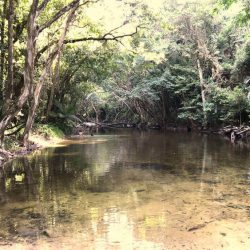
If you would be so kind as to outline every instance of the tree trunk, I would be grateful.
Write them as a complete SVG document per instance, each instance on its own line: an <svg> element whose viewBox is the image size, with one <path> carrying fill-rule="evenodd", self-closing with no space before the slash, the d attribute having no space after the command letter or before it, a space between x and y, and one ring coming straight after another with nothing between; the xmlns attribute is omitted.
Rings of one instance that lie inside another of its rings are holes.
<svg viewBox="0 0 250 250"><path fill-rule="evenodd" d="M13 91L13 74L14 76L13 69L13 53L14 55L13 46L13 31L14 13L14 2L13 0L9 0L9 4L8 27L8 67L7 82L6 80L7 85L5 87L5 99L7 100L12 99Z"/></svg>
<svg viewBox="0 0 250 250"><path fill-rule="evenodd" d="M96 118L95 116L96 120L97 125L99 122L99 113L95 106L94 105L92 101L91 103L92 107L94 110L95 114Z"/></svg>
<svg viewBox="0 0 250 250"><path fill-rule="evenodd" d="M48 100L46 114L46 121L50 120L49 119L50 114L52 109L53 101L55 92L55 88L54 83L52 80L52 85L50 91L48 91Z"/></svg>
<svg viewBox="0 0 250 250"><path fill-rule="evenodd" d="M44 72L39 80L39 81L36 86L35 90L33 94L33 98L31 103L31 107L29 109L28 117L26 123L25 130L23 136L23 142L24 146L27 146L28 144L28 140L30 131L33 125L35 114L35 112L39 102L40 94L42 88L43 82L46 78L47 72Z"/></svg>
<svg viewBox="0 0 250 250"><path fill-rule="evenodd" d="M1 43L1 51L0 68L0 91L2 91L4 87L4 74L5 56L5 40L4 42L5 34L5 21L6 17L5 15L7 7L7 0L4 0L3 5L1 20Z"/></svg>
<svg viewBox="0 0 250 250"><path fill-rule="evenodd" d="M13 119L18 113L22 108L27 99L32 86L33 81L34 69L34 55L36 42L35 42L37 35L37 28L36 23L37 13L37 9L39 0L33 0L30 10L28 19L27 28L27 50L25 58L24 73L24 86L23 90L21 94L15 103L11 103L7 109L3 113L0 123L0 146L3 147L4 133L7 127Z"/></svg>
<svg viewBox="0 0 250 250"><path fill-rule="evenodd" d="M13 0L9 0L8 13L8 60L7 75L7 79L5 83L4 85L3 83L3 103L2 112L6 114L6 112L13 101L13 92L14 88L13 86L14 82L13 63L13 56L14 52L13 45L13 32L14 12L14 2Z"/></svg>
<svg viewBox="0 0 250 250"><path fill-rule="evenodd" d="M33 96L32 104L29 110L28 118L26 124L25 129L23 135L23 143L26 147L28 145L28 141L30 132L32 128L34 121L35 113L39 103L39 100L43 84L52 65L56 57L63 47L65 37L68 30L69 26L75 15L75 12L79 5L79 2L76 2L76 3L72 8L71 12L70 12L66 21L64 29L56 47L54 49L50 54L48 59L47 59L45 68L42 73L42 74L37 83Z"/></svg>
<svg viewBox="0 0 250 250"><path fill-rule="evenodd" d="M57 64L56 62L55 72L52 78L52 84L50 93L48 102L46 116L46 120L50 119L49 118L50 113L52 108L54 98L55 88L59 85L60 79L60 51L59 51L58 55Z"/></svg>
<svg viewBox="0 0 250 250"><path fill-rule="evenodd" d="M207 119L206 106L206 102L205 89L206 91L204 76L203 78L203 73L200 62L200 60L198 57L197 61L197 65L199 76L200 81L201 95L202 100L203 114L203 124L206 129L207 123Z"/></svg>

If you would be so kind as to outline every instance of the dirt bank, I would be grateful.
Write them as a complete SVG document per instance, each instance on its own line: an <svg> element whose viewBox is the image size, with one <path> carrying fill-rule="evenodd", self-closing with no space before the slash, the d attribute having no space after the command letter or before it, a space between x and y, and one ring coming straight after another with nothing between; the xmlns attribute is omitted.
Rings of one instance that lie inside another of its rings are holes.
<svg viewBox="0 0 250 250"><path fill-rule="evenodd" d="M0 167L6 162L14 158L28 154L36 150L42 149L48 147L58 147L63 145L67 140L64 138L49 137L41 135L36 134L32 134L30 137L29 142L29 146L27 147L18 147L8 150L0 149Z"/></svg>

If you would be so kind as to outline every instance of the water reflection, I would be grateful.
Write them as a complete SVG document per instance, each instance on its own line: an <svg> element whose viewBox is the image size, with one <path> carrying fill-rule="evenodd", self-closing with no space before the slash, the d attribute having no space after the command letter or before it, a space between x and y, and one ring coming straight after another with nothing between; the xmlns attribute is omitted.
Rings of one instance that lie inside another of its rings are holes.
<svg viewBox="0 0 250 250"><path fill-rule="evenodd" d="M236 147L218 138L191 134L177 134L143 133L131 133L95 136L76 141L64 147L47 149L30 156L17 159L5 165L0 171L0 245L7 243L6 247L11 248L8 244L15 242L14 246L30 244L28 240L44 249L45 245L54 249L84 248L89 249L164 249L168 246L178 249L195 247L193 242L206 249L207 243L213 241L213 249L218 246L234 244L235 249L243 246L240 238L244 238L244 247L249 245L250 226L249 221L250 214L249 169L250 156L247 149ZM238 238L233 244L228 237L221 238L213 232L222 230L223 234L238 233ZM245 228L237 232L237 226Z"/></svg>

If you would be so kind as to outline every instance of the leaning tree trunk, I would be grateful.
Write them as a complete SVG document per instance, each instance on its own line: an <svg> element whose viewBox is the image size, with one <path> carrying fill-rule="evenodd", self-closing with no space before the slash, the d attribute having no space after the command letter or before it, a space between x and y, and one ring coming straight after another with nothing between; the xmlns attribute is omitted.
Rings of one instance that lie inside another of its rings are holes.
<svg viewBox="0 0 250 250"><path fill-rule="evenodd" d="M14 2L13 0L9 0L8 5L8 59L7 78L7 79L4 85L4 82L2 86L3 87L2 92L3 90L3 101L2 112L5 113L8 111L8 107L10 106L13 101L12 99L13 97L13 75L14 77L13 68L13 52L14 54L13 47L13 32L14 12ZM5 134L1 134L1 144L3 143L4 135ZM4 67L3 64L2 67Z"/></svg>
<svg viewBox="0 0 250 250"><path fill-rule="evenodd" d="M0 123L0 146L3 147L4 134L5 130L13 119L20 111L27 100L31 86L32 86L34 71L34 55L37 33L36 19L37 15L37 9L39 0L33 0L30 10L28 19L27 28L27 50L25 58L24 73L24 87L22 92L20 96L18 97L16 102L11 102L6 110L4 110Z"/></svg>
<svg viewBox="0 0 250 250"><path fill-rule="evenodd" d="M9 9L8 20L8 65L7 84L5 87L5 99L7 100L12 99L13 91L13 74L14 76L13 69L13 56L14 52L13 45L13 31L14 13L14 0L9 0L9 6L8 11Z"/></svg>
<svg viewBox="0 0 250 250"><path fill-rule="evenodd" d="M52 77L52 83L51 90L49 95L48 106L47 104L46 120L48 121L51 111L53 103L55 92L56 86L58 86L60 81L60 58L61 60L60 54L61 54L59 50L58 55L57 62L56 64L55 71Z"/></svg>
<svg viewBox="0 0 250 250"><path fill-rule="evenodd" d="M28 141L30 132L32 128L34 121L35 113L39 103L39 100L43 84L47 76L48 72L52 65L55 59L62 49L63 48L64 40L70 24L74 17L76 11L79 6L79 2L76 2L76 3L72 8L71 12L70 12L66 21L64 29L56 47L55 48L50 54L48 59L47 59L45 68L42 73L41 77L39 79L34 92L33 94L33 98L31 106L29 110L28 118L26 124L25 129L23 135L23 143L26 147L28 145Z"/></svg>
<svg viewBox="0 0 250 250"><path fill-rule="evenodd" d="M1 51L0 68L0 92L3 89L4 85L4 72L5 66L4 68L5 62L5 29L5 19L6 19L5 15L7 7L7 0L4 0L3 4L1 20L1 32L0 30L1 36L0 40L1 46Z"/></svg>
<svg viewBox="0 0 250 250"><path fill-rule="evenodd" d="M33 94L33 99L31 103L31 107L29 109L28 117L27 119L25 128L23 136L23 142L24 146L27 146L28 144L28 140L30 131L33 125L34 118L35 116L35 112L39 102L40 94L42 88L43 82L44 81L45 81L47 74L47 70L45 69L36 86L35 90Z"/></svg>
<svg viewBox="0 0 250 250"><path fill-rule="evenodd" d="M13 58L14 53L13 36L13 32L14 12L14 2L13 0L9 0L8 7L8 57L7 78L5 82L5 84L3 84L3 103L2 112L4 113L6 112L13 101L13 92L14 88L13 83L14 85Z"/></svg>

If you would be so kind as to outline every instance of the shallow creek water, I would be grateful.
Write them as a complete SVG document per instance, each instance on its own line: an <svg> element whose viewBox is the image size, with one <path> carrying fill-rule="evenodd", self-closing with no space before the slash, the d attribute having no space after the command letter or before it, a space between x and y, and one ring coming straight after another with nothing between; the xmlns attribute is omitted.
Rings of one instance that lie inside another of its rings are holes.
<svg viewBox="0 0 250 250"><path fill-rule="evenodd" d="M224 139L210 136L182 133L136 132L126 131L118 133L89 136L66 142L60 147L46 149L28 156L16 159L4 165L0 172L0 249L95 249L99 250L120 249L128 250L133 249L250 249L250 149L238 145L234 145Z"/></svg>

